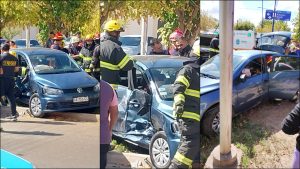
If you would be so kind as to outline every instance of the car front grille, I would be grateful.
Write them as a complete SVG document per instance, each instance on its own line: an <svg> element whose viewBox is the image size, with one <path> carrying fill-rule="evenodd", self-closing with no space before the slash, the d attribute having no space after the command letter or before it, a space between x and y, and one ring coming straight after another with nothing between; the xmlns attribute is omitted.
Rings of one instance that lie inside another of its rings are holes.
<svg viewBox="0 0 300 169"><path fill-rule="evenodd" d="M79 93L78 90L78 88L74 88L76 89L64 89L63 92L66 93ZM88 87L84 88L80 88L82 89L82 93L93 92L94 90L94 88L92 87Z"/></svg>

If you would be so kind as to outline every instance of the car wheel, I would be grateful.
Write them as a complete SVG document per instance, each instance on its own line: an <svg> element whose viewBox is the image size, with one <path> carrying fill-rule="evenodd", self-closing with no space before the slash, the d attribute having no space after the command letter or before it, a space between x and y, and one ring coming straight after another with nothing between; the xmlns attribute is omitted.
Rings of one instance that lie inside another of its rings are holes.
<svg viewBox="0 0 300 169"><path fill-rule="evenodd" d="M171 163L170 152L170 148L169 144L167 140L167 137L163 131L159 131L161 132L157 132L152 138L150 143L150 147L149 151L150 157L152 163L155 168L168 168Z"/></svg>
<svg viewBox="0 0 300 169"><path fill-rule="evenodd" d="M219 134L220 130L220 115L219 106L217 106L209 110L205 113L204 117L201 122L201 129L203 134L209 137L213 137Z"/></svg>
<svg viewBox="0 0 300 169"><path fill-rule="evenodd" d="M300 94L299 89L294 96L293 95L292 99L290 99L291 102L295 102L296 103L300 96Z"/></svg>
<svg viewBox="0 0 300 169"><path fill-rule="evenodd" d="M36 94L35 94L31 96L29 103L29 107L31 114L35 117L40 117L38 118L44 117L45 113L42 112L41 103L39 96Z"/></svg>

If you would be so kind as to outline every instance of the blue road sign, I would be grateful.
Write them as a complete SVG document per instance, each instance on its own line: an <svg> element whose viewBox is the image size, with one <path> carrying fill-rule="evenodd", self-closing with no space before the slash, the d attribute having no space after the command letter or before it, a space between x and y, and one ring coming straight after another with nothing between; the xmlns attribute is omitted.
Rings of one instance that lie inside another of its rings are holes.
<svg viewBox="0 0 300 169"><path fill-rule="evenodd" d="M274 19L273 18L273 13L274 15L273 10L266 10L265 17L265 19L270 20Z"/></svg>
<svg viewBox="0 0 300 169"><path fill-rule="evenodd" d="M275 20L290 21L291 16L291 12L289 11L284 11L276 10L275 15L274 17L274 11L272 10L266 10L265 17L265 19L270 20L274 19L273 18L273 16Z"/></svg>
<svg viewBox="0 0 300 169"><path fill-rule="evenodd" d="M278 10L274 13L276 13L276 15L275 19L278 20L286 21L290 21L291 16L291 12L289 11L280 11Z"/></svg>

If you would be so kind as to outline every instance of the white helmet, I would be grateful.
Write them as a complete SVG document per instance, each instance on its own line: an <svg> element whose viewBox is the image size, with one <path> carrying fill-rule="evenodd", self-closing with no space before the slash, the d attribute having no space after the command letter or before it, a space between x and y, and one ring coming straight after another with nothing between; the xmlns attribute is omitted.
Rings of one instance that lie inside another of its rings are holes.
<svg viewBox="0 0 300 169"><path fill-rule="evenodd" d="M193 45L192 50L193 48L193 53L196 54L199 58L200 56L200 39L198 40L196 40Z"/></svg>
<svg viewBox="0 0 300 169"><path fill-rule="evenodd" d="M72 44L75 43L80 42L80 40L77 36L73 36L70 41Z"/></svg>

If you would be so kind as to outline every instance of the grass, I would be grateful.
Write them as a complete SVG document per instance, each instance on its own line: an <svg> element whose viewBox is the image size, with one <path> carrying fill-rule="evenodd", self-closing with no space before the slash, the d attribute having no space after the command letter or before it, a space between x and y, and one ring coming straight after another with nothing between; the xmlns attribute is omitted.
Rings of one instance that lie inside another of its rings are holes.
<svg viewBox="0 0 300 169"><path fill-rule="evenodd" d="M255 151L254 146L258 144L266 144L266 140L271 134L269 131L262 127L252 123L244 117L238 117L233 120L232 133L232 143L238 148L242 150L243 154L241 161L242 167L244 168L248 168L250 164L251 160L255 155ZM210 139L206 137L203 136L201 139L201 163L203 167L208 157L212 151L219 143L219 137L212 138Z"/></svg>
<svg viewBox="0 0 300 169"><path fill-rule="evenodd" d="M119 138L115 137L113 137L113 139L111 143L114 147L114 150L118 152L127 153L134 153L145 154L149 154L148 150L145 149L137 146L135 145L133 145Z"/></svg>

